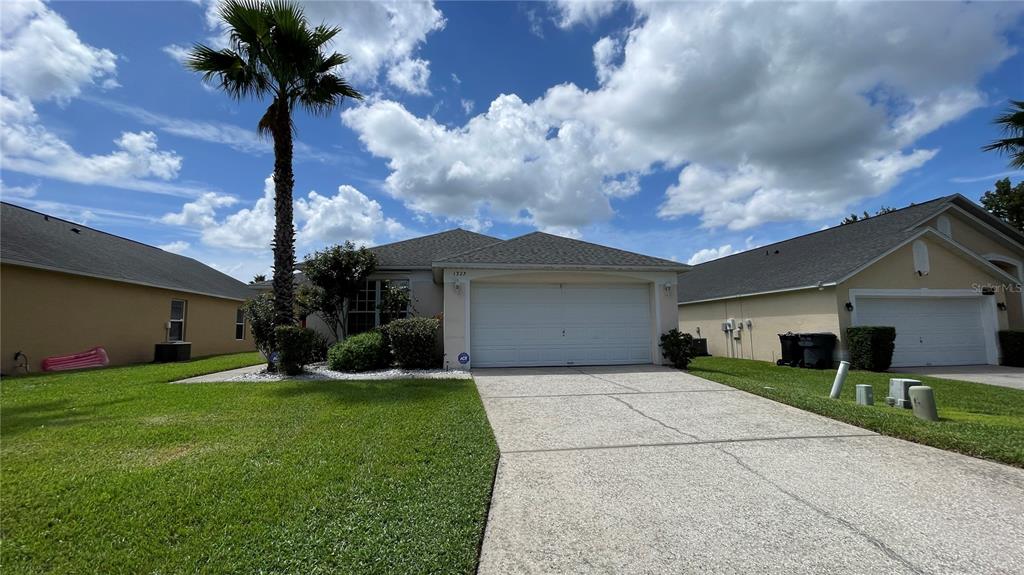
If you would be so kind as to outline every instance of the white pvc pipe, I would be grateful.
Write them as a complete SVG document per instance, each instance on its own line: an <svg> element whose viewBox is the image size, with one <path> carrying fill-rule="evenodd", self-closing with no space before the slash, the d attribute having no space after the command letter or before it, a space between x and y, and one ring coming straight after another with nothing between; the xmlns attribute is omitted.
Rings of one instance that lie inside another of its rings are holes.
<svg viewBox="0 0 1024 575"><path fill-rule="evenodd" d="M841 361L832 387L830 396L833 400L839 398L842 388L848 374L850 363L847 361Z"/></svg>

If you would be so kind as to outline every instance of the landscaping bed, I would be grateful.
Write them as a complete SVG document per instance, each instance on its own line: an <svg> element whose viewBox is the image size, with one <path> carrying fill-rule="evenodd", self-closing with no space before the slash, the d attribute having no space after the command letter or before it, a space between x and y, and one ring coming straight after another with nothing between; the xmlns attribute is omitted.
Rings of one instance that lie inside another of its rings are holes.
<svg viewBox="0 0 1024 575"><path fill-rule="evenodd" d="M828 398L836 370L816 370L782 367L766 362L703 356L693 360L688 369L692 374L809 411L883 434L1024 468L1024 391L976 383L902 374L851 371L839 400ZM890 377L912 377L933 388L941 422L929 422L916 418L911 411L885 405ZM874 407L855 404L856 384L872 384L875 401Z"/></svg>
<svg viewBox="0 0 1024 575"><path fill-rule="evenodd" d="M256 353L189 362L5 379L0 394L0 471L3 477L0 560L6 573L351 573L472 573L475 569L497 457L497 447L472 380L292 381L256 386L242 382L213 385L165 385L168 381L259 363Z"/></svg>
<svg viewBox="0 0 1024 575"><path fill-rule="evenodd" d="M372 380L411 379L470 379L471 375L468 371L435 369L427 369L413 370L397 368L393 368L354 373L332 370L324 363L306 365L303 373L293 376L261 370L230 377L223 381L248 381L252 382L293 380L300 381L355 380L367 381Z"/></svg>

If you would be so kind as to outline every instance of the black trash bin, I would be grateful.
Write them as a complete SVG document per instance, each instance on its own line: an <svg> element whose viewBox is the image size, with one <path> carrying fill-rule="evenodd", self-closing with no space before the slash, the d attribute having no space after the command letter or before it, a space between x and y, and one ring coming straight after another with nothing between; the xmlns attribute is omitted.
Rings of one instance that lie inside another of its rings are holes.
<svg viewBox="0 0 1024 575"><path fill-rule="evenodd" d="M837 339L837 335L830 333L802 333L797 336L799 341L798 344L802 351L803 367L818 369L827 369L833 367L833 356Z"/></svg>
<svg viewBox="0 0 1024 575"><path fill-rule="evenodd" d="M800 366L803 360L803 352L799 345L799 339L798 335L791 332L784 334L778 334L781 345L781 359L777 360L777 365L796 367Z"/></svg>

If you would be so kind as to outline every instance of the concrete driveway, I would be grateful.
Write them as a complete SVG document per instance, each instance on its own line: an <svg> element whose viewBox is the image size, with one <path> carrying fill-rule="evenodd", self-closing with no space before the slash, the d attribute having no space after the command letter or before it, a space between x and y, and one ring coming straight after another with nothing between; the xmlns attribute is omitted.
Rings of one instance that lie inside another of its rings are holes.
<svg viewBox="0 0 1024 575"><path fill-rule="evenodd" d="M667 368L634 366L605 368L545 368L474 370L474 375L502 453L478 572L482 574L539 573L1020 573L1024 565L1024 471L879 435Z"/></svg>
<svg viewBox="0 0 1024 575"><path fill-rule="evenodd" d="M898 373L925 375L940 378L975 382L1024 390L1024 368L1005 366L983 365L976 365L972 366L926 366L901 368L890 370Z"/></svg>

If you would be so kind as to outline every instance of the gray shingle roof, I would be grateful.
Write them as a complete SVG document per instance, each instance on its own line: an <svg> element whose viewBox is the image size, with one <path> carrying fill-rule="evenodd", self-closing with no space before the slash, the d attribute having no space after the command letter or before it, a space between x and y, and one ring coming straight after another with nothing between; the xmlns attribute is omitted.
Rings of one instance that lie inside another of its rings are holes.
<svg viewBox="0 0 1024 575"><path fill-rule="evenodd" d="M805 287L835 282L901 244L920 231L915 226L946 208L948 204L958 199L968 201L960 196L947 196L846 225L842 225L743 252L698 265L679 277L679 302L683 303Z"/></svg>
<svg viewBox="0 0 1024 575"><path fill-rule="evenodd" d="M533 232L522 236L435 261L435 267L452 267L463 264L474 265L547 266L667 269L681 271L690 267L674 261L645 255L542 232Z"/></svg>
<svg viewBox="0 0 1024 575"><path fill-rule="evenodd" d="M164 251L158 248L117 236L4 202L0 218L0 262L91 276L231 299L244 299L252 295L245 284L194 259Z"/></svg>
<svg viewBox="0 0 1024 575"><path fill-rule="evenodd" d="M378 269L430 269L432 262L451 255L472 250L503 241L497 238L461 229L454 229L385 245L376 246L369 249L378 257Z"/></svg>

